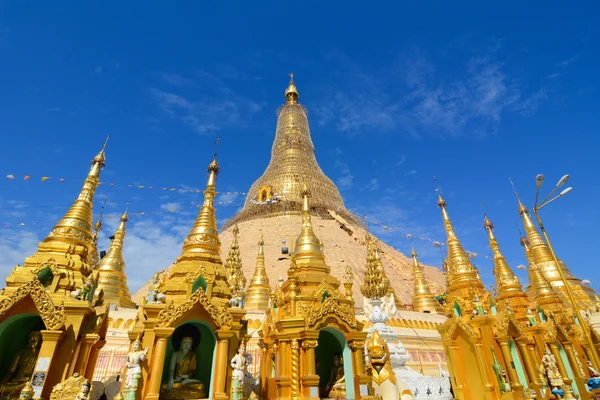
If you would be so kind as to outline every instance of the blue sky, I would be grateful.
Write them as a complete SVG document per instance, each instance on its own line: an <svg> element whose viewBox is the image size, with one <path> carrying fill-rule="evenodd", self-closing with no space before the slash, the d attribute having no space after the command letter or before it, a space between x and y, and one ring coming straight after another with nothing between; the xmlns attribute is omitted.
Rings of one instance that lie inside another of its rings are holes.
<svg viewBox="0 0 600 400"><path fill-rule="evenodd" d="M512 267L525 263L515 224L519 219L508 178L512 177L526 205L532 206L535 174L544 173L550 185L569 172L574 191L542 212L557 252L576 275L600 285L591 272L596 258L595 245L600 239L598 205L599 189L593 167L599 150L598 6L590 2L567 7L554 1L528 5L511 1L499 7L472 2L449 6L446 2L384 2L368 8L350 3L317 2L296 3L178 2L176 7L157 2L104 3L104 8L87 3L29 1L0 4L0 73L3 82L0 94L0 174L0 276L5 276L35 248L76 197L91 160L105 135L110 132L106 167L96 201L97 208L107 198L106 215L118 215L130 200L132 213L125 255L130 283L134 291L153 271L164 268L178 256L183 238L192 225L200 195L188 191L204 185L216 135L221 136L219 191L245 192L268 164L276 119L290 71L294 71L301 101L307 108L320 167L338 184L347 206L358 213L433 240L445 241L432 178L436 176L463 247L480 255L474 260L487 284L492 282L491 262L483 257L489 253L480 202L484 200L502 249ZM399 230L373 227L381 238L406 253L411 244ZM233 214L244 196L223 195L217 211L220 223ZM425 263L440 265L440 256L428 241L413 240ZM117 219L108 220L100 243L105 248ZM185 188L185 192L161 191L163 187ZM172 209L176 212L151 214L151 210ZM15 181L3 178L5 174L15 174ZM42 175L52 178L41 184Z"/></svg>

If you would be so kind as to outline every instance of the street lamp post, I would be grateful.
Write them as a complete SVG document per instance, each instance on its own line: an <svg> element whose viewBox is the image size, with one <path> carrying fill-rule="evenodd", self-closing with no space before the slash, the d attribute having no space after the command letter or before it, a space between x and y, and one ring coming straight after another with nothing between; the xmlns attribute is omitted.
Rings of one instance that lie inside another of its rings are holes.
<svg viewBox="0 0 600 400"><path fill-rule="evenodd" d="M555 192L567 182L570 177L569 175L564 175L548 195L538 204L539 190L543 183L544 179L544 175L540 174L536 176L536 198L533 210L542 233L550 251L570 301L574 309L585 339L590 349L591 360L595 368L600 368L600 358L593 342L590 330L587 324L583 318L579 306L576 301L569 283L560 265L543 224L539 214L540 209L557 199L565 195L571 191L573 187L568 187L552 198L550 198Z"/></svg>

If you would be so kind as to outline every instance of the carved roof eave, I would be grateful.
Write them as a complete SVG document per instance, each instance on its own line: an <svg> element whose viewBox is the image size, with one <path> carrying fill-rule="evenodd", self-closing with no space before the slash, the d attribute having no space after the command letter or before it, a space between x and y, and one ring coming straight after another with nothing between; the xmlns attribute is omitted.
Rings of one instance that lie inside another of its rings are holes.
<svg viewBox="0 0 600 400"><path fill-rule="evenodd" d="M229 312L225 306L219 308L212 304L202 288L200 286L185 302L175 307L172 300L168 306L158 314L158 327L175 327L182 318L198 304L202 306L206 310L210 317L212 322L220 329L229 330L233 327L233 317Z"/></svg>
<svg viewBox="0 0 600 400"><path fill-rule="evenodd" d="M51 330L60 330L65 326L66 316L63 303L58 307L55 306L52 300L39 280L36 276L29 282L19 287L11 296L0 301L0 320L9 313L9 311L21 301L27 297L31 298L37 310L45 325L46 329Z"/></svg>
<svg viewBox="0 0 600 400"><path fill-rule="evenodd" d="M480 337L476 330L466 323L462 317L455 316L448 320L451 321L448 328L444 334L444 339L450 341L454 340L458 337L460 330L465 332L470 342L474 344L480 342Z"/></svg>
<svg viewBox="0 0 600 400"><path fill-rule="evenodd" d="M342 303L341 304L334 298L330 297L323 302L320 307L311 309L307 314L305 318L305 325L307 329L318 329L327 325L327 319L333 316L340 322L347 332L353 331L357 329L357 323L353 308L349 305Z"/></svg>
<svg viewBox="0 0 600 400"><path fill-rule="evenodd" d="M517 330L518 334L515 338L526 337L526 335L522 327L517 320L512 309L507 309L499 313L497 317L496 327L495 329L497 337L510 337L509 331L511 325Z"/></svg>

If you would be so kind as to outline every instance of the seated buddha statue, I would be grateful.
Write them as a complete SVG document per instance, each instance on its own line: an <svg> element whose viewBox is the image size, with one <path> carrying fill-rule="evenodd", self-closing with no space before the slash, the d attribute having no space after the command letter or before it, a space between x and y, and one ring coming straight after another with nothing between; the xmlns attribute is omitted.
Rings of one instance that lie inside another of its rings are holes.
<svg viewBox="0 0 600 400"><path fill-rule="evenodd" d="M194 399L206 397L203 383L195 378L197 367L197 356L193 348L193 339L190 337L183 337L180 343L180 350L176 351L172 354L169 366L169 377L165 388L166 394L166 399L173 400L188 399L192 398Z"/></svg>
<svg viewBox="0 0 600 400"><path fill-rule="evenodd" d="M31 378L36 364L42 341L42 337L40 331L34 331L29 333L28 338L28 343L26 348L18 351L13 359L7 374L0 382L0 397L5 398L4 396L10 396L11 399L14 396L18 397L20 391Z"/></svg>
<svg viewBox="0 0 600 400"><path fill-rule="evenodd" d="M344 370L343 361L341 355L338 353L334 353L333 364L331 374L332 379L330 381L330 385L331 389L328 394L328 397L334 399L346 399L346 388Z"/></svg>

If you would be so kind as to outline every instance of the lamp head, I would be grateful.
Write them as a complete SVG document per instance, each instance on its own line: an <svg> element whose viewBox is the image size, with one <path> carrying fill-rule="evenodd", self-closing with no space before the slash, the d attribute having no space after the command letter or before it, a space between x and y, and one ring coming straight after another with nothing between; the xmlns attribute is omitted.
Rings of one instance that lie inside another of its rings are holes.
<svg viewBox="0 0 600 400"><path fill-rule="evenodd" d="M567 188L562 191L561 192L559 196L563 196L569 193L573 188L574 187L569 187Z"/></svg>
<svg viewBox="0 0 600 400"><path fill-rule="evenodd" d="M536 185L538 189L542 186L544 179L544 175L542 174L538 174L536 177Z"/></svg>
<svg viewBox="0 0 600 400"><path fill-rule="evenodd" d="M562 186L569 180L570 176L571 175L567 174L560 179L556 186L557 188Z"/></svg>

